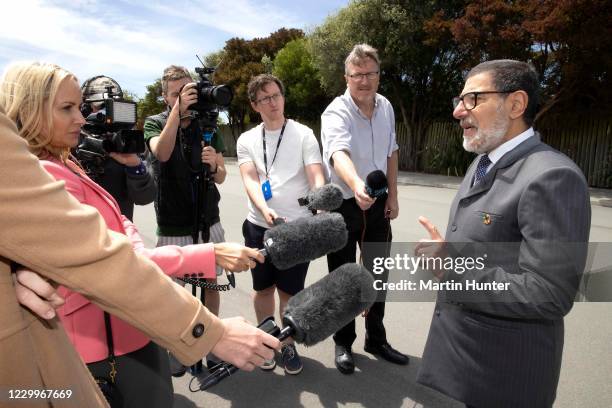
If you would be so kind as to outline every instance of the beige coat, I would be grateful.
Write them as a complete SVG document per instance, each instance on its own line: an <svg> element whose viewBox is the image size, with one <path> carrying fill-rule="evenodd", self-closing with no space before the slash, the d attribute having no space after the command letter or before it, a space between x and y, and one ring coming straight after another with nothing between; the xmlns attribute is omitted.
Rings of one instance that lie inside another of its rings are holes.
<svg viewBox="0 0 612 408"><path fill-rule="evenodd" d="M149 260L136 255L126 237L106 229L104 221L93 208L81 205L63 189L64 183L56 181L42 169L37 158L29 153L25 141L19 137L13 124L0 111L0 407L101 407L107 405L87 369L70 343L58 319L45 322L20 306L16 299L11 269L16 264L25 265L53 281L81 293L103 309L140 329L159 345L170 350L185 364L190 364L207 354L223 334L223 327L220 321L203 307L200 302L184 289L175 284ZM9 399L9 391L19 389L72 390L71 401L53 400L31 400L16 402ZM204 326L204 334L196 338L194 329L199 323Z"/></svg>

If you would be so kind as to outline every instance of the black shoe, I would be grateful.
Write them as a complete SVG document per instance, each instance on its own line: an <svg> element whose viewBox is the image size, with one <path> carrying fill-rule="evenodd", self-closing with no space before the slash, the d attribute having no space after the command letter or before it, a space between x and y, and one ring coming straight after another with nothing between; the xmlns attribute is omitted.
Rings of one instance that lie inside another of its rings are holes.
<svg viewBox="0 0 612 408"><path fill-rule="evenodd" d="M190 373L190 374L194 376L198 376L203 373L203 364L201 360L189 367Z"/></svg>
<svg viewBox="0 0 612 408"><path fill-rule="evenodd" d="M171 375L174 377L182 377L186 372L186 367L175 358L172 353L169 353L169 358Z"/></svg>
<svg viewBox="0 0 612 408"><path fill-rule="evenodd" d="M407 365L409 362L409 357L406 355L394 349L390 344L386 343L379 345L371 345L366 342L364 349L367 352L372 354L377 355L386 360L395 364L402 365Z"/></svg>
<svg viewBox="0 0 612 408"><path fill-rule="evenodd" d="M351 348L340 345L335 345L335 363L336 367L341 373L346 374L351 374L354 372L355 366L352 353Z"/></svg>

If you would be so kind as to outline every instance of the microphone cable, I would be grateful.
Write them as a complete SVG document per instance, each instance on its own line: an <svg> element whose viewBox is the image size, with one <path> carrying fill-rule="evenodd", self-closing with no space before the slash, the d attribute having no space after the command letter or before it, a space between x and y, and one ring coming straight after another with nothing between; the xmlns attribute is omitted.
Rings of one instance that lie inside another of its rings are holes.
<svg viewBox="0 0 612 408"><path fill-rule="evenodd" d="M365 236L366 231L367 227L366 210L362 210L363 226L360 241L360 251L359 264L363 266L367 269L367 267L363 262L363 252ZM385 253L390 252L391 246L391 239L390 241L391 233L391 219L387 217L384 217L386 221L386 234L385 243L388 245L385 249ZM362 317L367 317L369 309L367 309L362 313Z"/></svg>
<svg viewBox="0 0 612 408"><path fill-rule="evenodd" d="M178 279L186 283L199 287L203 289L207 289L217 291L228 291L232 288L235 288L236 286L235 278L233 273L228 271L224 271L228 280L228 284L221 284L209 282L206 279L197 277L194 273L190 276L187 275L176 279Z"/></svg>

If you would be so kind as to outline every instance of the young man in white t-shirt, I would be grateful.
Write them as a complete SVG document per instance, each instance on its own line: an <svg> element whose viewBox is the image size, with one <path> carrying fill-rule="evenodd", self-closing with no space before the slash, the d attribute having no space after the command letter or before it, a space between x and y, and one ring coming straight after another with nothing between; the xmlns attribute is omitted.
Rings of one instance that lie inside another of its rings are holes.
<svg viewBox="0 0 612 408"><path fill-rule="evenodd" d="M280 218L289 221L302 217L312 216L311 212L298 204L298 198L305 196L310 190L321 186L325 183L319 146L311 129L292 120L287 120L284 115L284 87L279 79L269 74L262 74L252 78L248 85L248 95L253 109L261 115L263 123L242 134L237 143L238 163L245 188L249 197L249 213L243 225L243 233L246 245L255 248L263 248L263 236L265 231L273 225L275 219ZM290 297L303 289L309 263L300 264L288 270L279 271L268 259L264 264L259 264L252 270L255 312L259 321L274 315L276 291L279 297L279 312L281 316ZM287 374L298 374L302 369L302 363L291 341L282 347L282 358ZM266 361L262 369L272 370L276 365L275 360Z"/></svg>

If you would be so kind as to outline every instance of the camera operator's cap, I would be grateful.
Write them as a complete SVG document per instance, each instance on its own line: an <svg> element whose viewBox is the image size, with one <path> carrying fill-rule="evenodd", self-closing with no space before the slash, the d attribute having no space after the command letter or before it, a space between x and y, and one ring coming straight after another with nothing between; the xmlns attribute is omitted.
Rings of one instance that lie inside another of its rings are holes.
<svg viewBox="0 0 612 408"><path fill-rule="evenodd" d="M95 100L104 99L104 97L117 97L122 98L123 94L122 90L118 83L113 78L101 75L90 78L84 82L81 88L84 100ZM111 92L112 96L108 96L108 86L112 87Z"/></svg>

